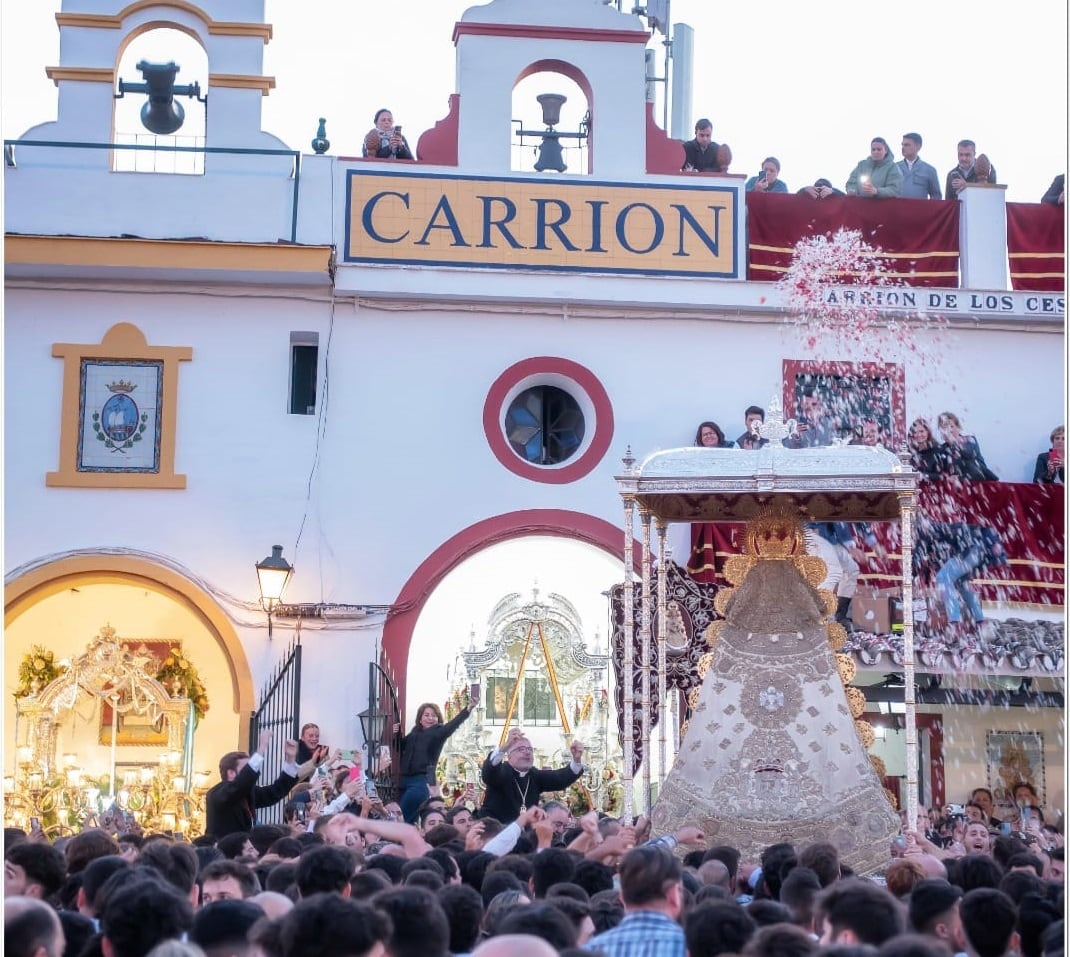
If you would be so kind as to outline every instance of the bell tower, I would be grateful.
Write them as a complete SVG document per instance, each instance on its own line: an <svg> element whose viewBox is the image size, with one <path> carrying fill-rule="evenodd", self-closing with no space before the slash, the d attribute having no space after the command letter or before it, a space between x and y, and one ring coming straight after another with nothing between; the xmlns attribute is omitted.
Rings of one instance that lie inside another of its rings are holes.
<svg viewBox="0 0 1070 957"><path fill-rule="evenodd" d="M586 95L590 114L590 172L598 177L637 178L647 172L643 145L646 135L645 50L649 35L637 15L624 14L598 0L496 0L467 10L455 27L459 115L457 159L460 168L506 174L510 169L510 126L512 118L512 93L518 82L538 72L559 73L574 81Z"/></svg>
<svg viewBox="0 0 1070 957"><path fill-rule="evenodd" d="M205 128L205 144L210 147L239 147L276 148L286 144L261 130L261 104L276 84L273 77L263 75L263 49L272 37L272 26L264 21L264 0L137 0L124 4L115 0L65 0L56 18L60 33L60 63L45 70L59 89L57 121L34 126L22 138L102 143L112 142L114 130L114 96L120 79L139 86L142 75L118 77L119 64L128 46L147 32L167 27L188 35L204 49L208 66L205 76L178 75L179 84L198 84L201 94L209 97L211 105ZM79 165L106 169L111 161L107 150L98 150L79 156Z"/></svg>

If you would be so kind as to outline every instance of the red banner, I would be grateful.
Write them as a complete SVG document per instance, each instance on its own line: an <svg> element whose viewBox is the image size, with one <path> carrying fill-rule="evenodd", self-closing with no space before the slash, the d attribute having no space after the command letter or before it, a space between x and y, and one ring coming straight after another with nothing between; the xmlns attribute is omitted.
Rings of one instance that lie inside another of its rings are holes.
<svg viewBox="0 0 1070 957"><path fill-rule="evenodd" d="M749 281L778 281L790 265L795 246L800 239L826 234L831 235L841 228L860 230L867 244L881 249L887 272L898 274L910 286L958 287L959 231L960 205L958 201L874 200L848 196L815 200L806 195L780 194L746 193L748 223ZM838 280L848 284L854 281L849 275Z"/></svg>
<svg viewBox="0 0 1070 957"><path fill-rule="evenodd" d="M1018 290L1062 292L1065 287L1065 257L1064 206L1047 204L1007 203L1007 235L1012 289Z"/></svg>
<svg viewBox="0 0 1070 957"><path fill-rule="evenodd" d="M1065 491L1064 486L1000 482L964 482L949 480L919 486L918 506L932 522L987 527L996 530L1007 556L1006 562L982 568L972 580L984 601L1004 601L1063 606L1065 575L1064 551ZM722 575L725 557L741 553L743 524L696 523L691 526L692 550L687 569L697 581L727 584ZM894 523L874 523L871 528L888 553L882 562L868 549L859 582L872 587L895 587L901 583L899 525ZM920 568L922 576L936 570Z"/></svg>

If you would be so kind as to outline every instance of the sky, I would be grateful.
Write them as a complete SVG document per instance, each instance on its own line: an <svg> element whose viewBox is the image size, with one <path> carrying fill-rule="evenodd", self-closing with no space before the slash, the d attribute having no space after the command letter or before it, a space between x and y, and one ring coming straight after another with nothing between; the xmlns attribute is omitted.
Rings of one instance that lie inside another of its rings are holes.
<svg viewBox="0 0 1070 957"><path fill-rule="evenodd" d="M671 18L694 28L693 113L711 118L715 141L731 144L734 172L754 175L768 154L781 159L783 180L794 190L823 176L841 186L875 135L888 139L898 159L901 134L916 131L925 139L921 155L943 175L956 164L956 141L970 137L992 161L1011 201L1036 202L1067 162L1067 13L1065 5L1047 0L1022 0L1003 15L945 2L902 8L833 0L812 4L773 0L758 5L717 3L713 0L671 0ZM385 0L375 3L341 0L265 0L266 19L274 25L274 37L265 49L265 70L278 84L264 102L264 127L292 147L309 151L319 117L325 117L333 155L356 155L378 107L389 106L411 142L443 116L456 82L452 27L470 3L459 0ZM0 8L0 124L5 138L18 137L33 124L56 118L56 89L43 69L58 62L57 0L11 0ZM513 113L536 123L540 113L527 92ZM662 65L661 35L654 36L658 66ZM183 71L179 83L199 78Z"/></svg>

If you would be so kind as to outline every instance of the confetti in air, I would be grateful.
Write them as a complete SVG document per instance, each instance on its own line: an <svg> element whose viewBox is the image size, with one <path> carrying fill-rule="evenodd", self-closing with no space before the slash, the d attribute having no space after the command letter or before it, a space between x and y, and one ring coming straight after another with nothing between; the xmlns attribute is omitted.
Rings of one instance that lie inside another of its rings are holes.
<svg viewBox="0 0 1070 957"><path fill-rule="evenodd" d="M835 234L804 238L796 244L792 261L778 286L787 308L788 321L795 327L802 344L815 356L860 361L905 363L913 368L917 378L929 379L942 351L938 346L945 329L945 318L918 311L916 303L925 301L919 288L911 286L904 275L888 269L882 250L866 242L859 230L839 229ZM927 368L928 374L917 374Z"/></svg>

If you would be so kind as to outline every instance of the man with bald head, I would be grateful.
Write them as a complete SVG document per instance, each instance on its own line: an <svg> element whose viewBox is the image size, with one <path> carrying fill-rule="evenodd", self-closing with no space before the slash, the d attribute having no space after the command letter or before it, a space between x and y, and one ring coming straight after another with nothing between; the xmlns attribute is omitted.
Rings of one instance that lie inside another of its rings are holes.
<svg viewBox="0 0 1070 957"><path fill-rule="evenodd" d="M35 898L24 896L15 896L5 899L5 923L4 954L8 957L62 957L65 947L65 940L59 919L53 908Z"/></svg>
<svg viewBox="0 0 1070 957"><path fill-rule="evenodd" d="M511 934L492 937L481 944L472 952L472 957L557 957L557 951L546 940L530 935L523 935Z"/></svg>
<svg viewBox="0 0 1070 957"><path fill-rule="evenodd" d="M582 762L584 747L580 741L573 741L570 747L572 762L555 770L533 768L534 758L532 742L515 726L509 732L503 747L493 750L482 765L482 777L486 790L479 816L495 818L505 824L513 822L521 812L538 804L542 792L563 790L580 777L584 769Z"/></svg>
<svg viewBox="0 0 1070 957"><path fill-rule="evenodd" d="M732 886L731 875L726 864L720 860L710 859L702 863L698 870L698 875L703 884L721 887L731 896Z"/></svg>

